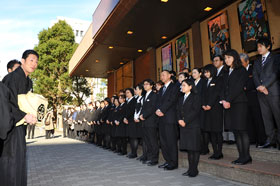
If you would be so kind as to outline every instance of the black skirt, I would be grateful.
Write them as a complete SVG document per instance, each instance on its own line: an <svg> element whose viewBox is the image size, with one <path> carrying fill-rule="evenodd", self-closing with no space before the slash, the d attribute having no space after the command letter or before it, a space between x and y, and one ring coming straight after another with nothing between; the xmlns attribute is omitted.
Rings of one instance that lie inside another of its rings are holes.
<svg viewBox="0 0 280 186"><path fill-rule="evenodd" d="M200 151L201 146L200 142L201 138L201 129L199 128L194 128L180 127L180 140L179 142L180 150Z"/></svg>
<svg viewBox="0 0 280 186"><path fill-rule="evenodd" d="M247 129L247 108L248 110L247 102L242 102L240 103L233 103L229 109L225 109L224 114L225 122L225 126L224 128L229 131L235 131L239 130L242 131L246 131Z"/></svg>
<svg viewBox="0 0 280 186"><path fill-rule="evenodd" d="M142 136L141 130L142 131L141 123L131 122L129 122L127 126L127 133L128 137L133 138L141 138Z"/></svg>
<svg viewBox="0 0 280 186"><path fill-rule="evenodd" d="M202 118L203 116L202 130L208 132L222 132L223 130L223 108L221 104L216 104L211 110L207 111L203 111Z"/></svg>
<svg viewBox="0 0 280 186"><path fill-rule="evenodd" d="M127 125L123 123L121 123L117 126L116 127L115 132L115 136L118 137L127 137Z"/></svg>

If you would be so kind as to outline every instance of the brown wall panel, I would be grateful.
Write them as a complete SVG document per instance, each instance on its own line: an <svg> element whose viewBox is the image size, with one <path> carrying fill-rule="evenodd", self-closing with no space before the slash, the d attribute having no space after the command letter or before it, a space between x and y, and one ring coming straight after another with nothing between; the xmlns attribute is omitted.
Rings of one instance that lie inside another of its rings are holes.
<svg viewBox="0 0 280 186"><path fill-rule="evenodd" d="M134 72L135 76L134 81L135 85L136 85L141 82L145 79L149 78L155 81L156 81L156 72L155 49L151 49L151 50L141 56L134 61Z"/></svg>
<svg viewBox="0 0 280 186"><path fill-rule="evenodd" d="M114 75L115 77L115 72L114 72L110 74L109 73L108 80L108 84L107 87L108 85L107 91L108 89L108 96L111 97L112 97L115 92L115 79Z"/></svg>

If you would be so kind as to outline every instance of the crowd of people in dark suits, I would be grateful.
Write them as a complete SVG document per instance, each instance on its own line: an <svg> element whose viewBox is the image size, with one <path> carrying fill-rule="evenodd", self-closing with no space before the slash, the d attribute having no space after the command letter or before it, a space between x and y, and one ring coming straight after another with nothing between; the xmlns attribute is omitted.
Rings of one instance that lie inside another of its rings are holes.
<svg viewBox="0 0 280 186"><path fill-rule="evenodd" d="M240 54L232 49L225 51L223 56L216 56L212 59L212 63L201 68L187 69L177 75L175 72L163 70L160 77L161 81L155 82L148 78L133 88L122 89L118 95L74 108L64 109L62 114L64 123L64 136L91 142L99 146L130 158L136 158L149 166L154 166L158 164L160 148L165 162L157 167L167 170L172 170L178 168L178 149L188 153L189 170L182 175L192 177L198 176L198 166L200 155L209 154L209 142L212 146L213 153L208 159L217 160L223 158L222 148L224 140L223 132L232 132L234 136L234 143L236 144L239 156L231 163L239 165L244 165L253 162L250 153L250 144L255 143L256 147L263 148L276 147L277 143L280 151L280 86L279 73L280 64L279 57L270 53L272 43L266 38L258 39L258 52L261 57L254 61L253 66L249 62L248 54ZM137 155L139 145L142 145L142 156ZM126 152L128 143L130 147L130 153Z"/></svg>

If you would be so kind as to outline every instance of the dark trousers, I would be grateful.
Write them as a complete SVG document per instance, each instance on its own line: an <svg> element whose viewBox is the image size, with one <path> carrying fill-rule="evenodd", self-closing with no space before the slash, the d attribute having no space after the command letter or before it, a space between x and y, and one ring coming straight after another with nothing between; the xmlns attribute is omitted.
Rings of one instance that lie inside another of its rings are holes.
<svg viewBox="0 0 280 186"><path fill-rule="evenodd" d="M35 125L28 124L27 126L28 134L28 138L30 138L30 134L33 139L34 137Z"/></svg>
<svg viewBox="0 0 280 186"><path fill-rule="evenodd" d="M63 122L63 137L67 137L68 135L68 131L67 128L68 130L68 126L67 122Z"/></svg>
<svg viewBox="0 0 280 186"><path fill-rule="evenodd" d="M278 141L280 144L280 113L280 96L265 95L261 93L258 93L259 103L260 103L261 111L264 123L265 130L267 137L267 141L271 143L276 143L276 136ZM275 128L274 122L275 121L276 126ZM277 135L276 135L276 131L277 131Z"/></svg>
<svg viewBox="0 0 280 186"><path fill-rule="evenodd" d="M241 162L246 161L250 158L251 158L249 150L250 146L249 138L248 135L247 131L235 131L233 132L236 140L237 149L238 149L239 156L238 160Z"/></svg>
<svg viewBox="0 0 280 186"><path fill-rule="evenodd" d="M256 91L252 91L247 93L248 101L248 118L247 116L248 122L248 127L247 129L250 141L250 143L255 143L258 145L263 145L266 141L266 136L265 131L264 124L259 103L259 102Z"/></svg>
<svg viewBox="0 0 280 186"><path fill-rule="evenodd" d="M46 139L50 139L51 138L52 130L46 130Z"/></svg>
<svg viewBox="0 0 280 186"><path fill-rule="evenodd" d="M215 156L219 156L222 155L222 151L223 139L222 132L211 132L210 134L211 138L211 142L213 150Z"/></svg>
<svg viewBox="0 0 280 186"><path fill-rule="evenodd" d="M209 147L210 136L209 132L208 132L201 130L201 152L202 154L206 154L209 153L209 149L208 145Z"/></svg>
<svg viewBox="0 0 280 186"><path fill-rule="evenodd" d="M105 135L104 136L104 145L102 145L106 148L111 148L111 136L107 134Z"/></svg>
<svg viewBox="0 0 280 186"><path fill-rule="evenodd" d="M102 146L103 136L103 134L99 134L101 133L97 134L97 144L98 146Z"/></svg>
<svg viewBox="0 0 280 186"><path fill-rule="evenodd" d="M146 144L147 148L147 159L153 162L158 162L159 157L159 153L158 136L158 132L157 128L151 127L145 127L143 128L144 138L144 144Z"/></svg>
<svg viewBox="0 0 280 186"><path fill-rule="evenodd" d="M159 124L159 133L161 150L164 158L167 164L172 167L178 167L178 147L177 143L178 137L178 128L176 123L171 124L160 121Z"/></svg>
<svg viewBox="0 0 280 186"><path fill-rule="evenodd" d="M189 174L194 175L196 175L198 172L198 165L200 156L200 152L196 151L188 151L188 155L189 171L188 169Z"/></svg>
<svg viewBox="0 0 280 186"><path fill-rule="evenodd" d="M25 132L25 128L22 124L21 126L15 127L9 132L7 139L3 141L2 154L0 158L0 181L1 181L0 185L7 186L27 186L27 176L26 155L26 147Z"/></svg>

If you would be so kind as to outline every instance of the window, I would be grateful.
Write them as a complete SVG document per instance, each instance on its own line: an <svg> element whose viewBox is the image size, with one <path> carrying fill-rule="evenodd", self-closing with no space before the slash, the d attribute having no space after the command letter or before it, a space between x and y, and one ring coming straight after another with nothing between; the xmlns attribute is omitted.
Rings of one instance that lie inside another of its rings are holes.
<svg viewBox="0 0 280 186"><path fill-rule="evenodd" d="M76 30L76 36L80 35L79 34L79 30Z"/></svg>
<svg viewBox="0 0 280 186"><path fill-rule="evenodd" d="M83 31L80 31L80 35L82 38L83 35Z"/></svg>

